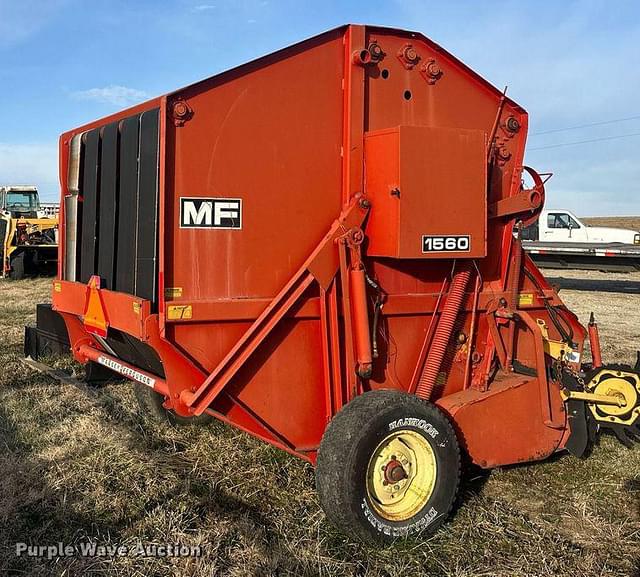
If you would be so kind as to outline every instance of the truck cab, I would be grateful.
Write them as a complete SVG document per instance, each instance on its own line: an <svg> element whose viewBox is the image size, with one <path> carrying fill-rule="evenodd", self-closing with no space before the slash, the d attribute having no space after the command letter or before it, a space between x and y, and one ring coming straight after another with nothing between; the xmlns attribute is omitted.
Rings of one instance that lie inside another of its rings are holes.
<svg viewBox="0 0 640 577"><path fill-rule="evenodd" d="M36 186L4 186L0 188L0 211L13 218L57 218L57 211L53 212L49 209L49 205L45 208L40 202L38 192Z"/></svg>
<svg viewBox="0 0 640 577"><path fill-rule="evenodd" d="M523 230L523 240L547 242L596 243L620 243L640 245L640 232L626 229L608 227L590 226L584 223L572 212L564 209L548 209L541 212L538 221Z"/></svg>

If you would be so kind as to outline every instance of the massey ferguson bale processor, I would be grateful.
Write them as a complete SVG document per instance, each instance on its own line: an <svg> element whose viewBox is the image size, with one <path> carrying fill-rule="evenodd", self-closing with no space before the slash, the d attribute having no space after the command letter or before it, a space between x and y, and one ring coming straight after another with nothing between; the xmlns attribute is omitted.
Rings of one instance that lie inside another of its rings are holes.
<svg viewBox="0 0 640 577"><path fill-rule="evenodd" d="M544 178L523 164L528 117L521 107L420 33L366 26L345 26L151 101L63 134L60 140L61 226L58 279L53 283L51 311L41 306L38 329L28 329L28 353L56 349L67 337L73 357L97 375L106 368L133 381L142 405L175 421L220 419L315 465L319 498L329 519L349 533L388 540L435 529L446 519L458 492L463 456L483 468L541 460L562 449L582 457L599 429L609 429L627 444L640 435L640 367L602 365L595 322L585 329L521 249L520 230L536 220L544 203ZM594 363L582 362L587 333ZM58 314L69 337L52 328Z"/></svg>

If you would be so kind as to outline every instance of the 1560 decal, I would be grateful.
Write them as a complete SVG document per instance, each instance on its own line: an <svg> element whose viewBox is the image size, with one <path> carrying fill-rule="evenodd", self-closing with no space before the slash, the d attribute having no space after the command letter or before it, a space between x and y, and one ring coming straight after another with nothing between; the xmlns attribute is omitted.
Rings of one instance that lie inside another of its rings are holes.
<svg viewBox="0 0 640 577"><path fill-rule="evenodd" d="M422 253L441 252L470 252L471 246L470 235L422 235Z"/></svg>

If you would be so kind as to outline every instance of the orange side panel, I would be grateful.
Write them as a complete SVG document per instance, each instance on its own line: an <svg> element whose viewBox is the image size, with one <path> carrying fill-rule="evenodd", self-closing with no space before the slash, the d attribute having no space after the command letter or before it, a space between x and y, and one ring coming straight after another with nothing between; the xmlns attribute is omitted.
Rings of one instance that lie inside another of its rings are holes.
<svg viewBox="0 0 640 577"><path fill-rule="evenodd" d="M543 424L538 379L512 375L497 379L492 385L489 393L481 393L476 390L469 389L439 400L437 404L452 417L460 439L465 449L474 463L484 468L488 468L521 462L541 460L549 456L559 448L564 432L564 428L550 428ZM563 404L557 386L552 397L555 411L563 411Z"/></svg>
<svg viewBox="0 0 640 577"><path fill-rule="evenodd" d="M405 258L480 258L486 256L486 178L486 133L481 130L472 130L415 126L401 126L393 129L369 133L365 136L366 192L374 207L367 230L370 240L367 251L370 256Z"/></svg>
<svg viewBox="0 0 640 577"><path fill-rule="evenodd" d="M165 284L169 287L181 287L184 300L260 297L275 296L320 241L341 210L342 70L342 40L340 36L219 85L213 80L179 92L193 110L193 117L182 126L169 125L167 133L166 219L168 223L166 238ZM229 230L179 227L180 197L229 198L243 200L241 229Z"/></svg>

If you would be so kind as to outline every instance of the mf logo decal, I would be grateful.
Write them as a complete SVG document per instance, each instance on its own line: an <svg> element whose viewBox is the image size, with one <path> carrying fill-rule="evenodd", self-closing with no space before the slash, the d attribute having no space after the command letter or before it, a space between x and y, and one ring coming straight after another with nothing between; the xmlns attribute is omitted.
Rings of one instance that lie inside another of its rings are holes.
<svg viewBox="0 0 640 577"><path fill-rule="evenodd" d="M180 228L242 229L242 199L222 198L180 197Z"/></svg>

